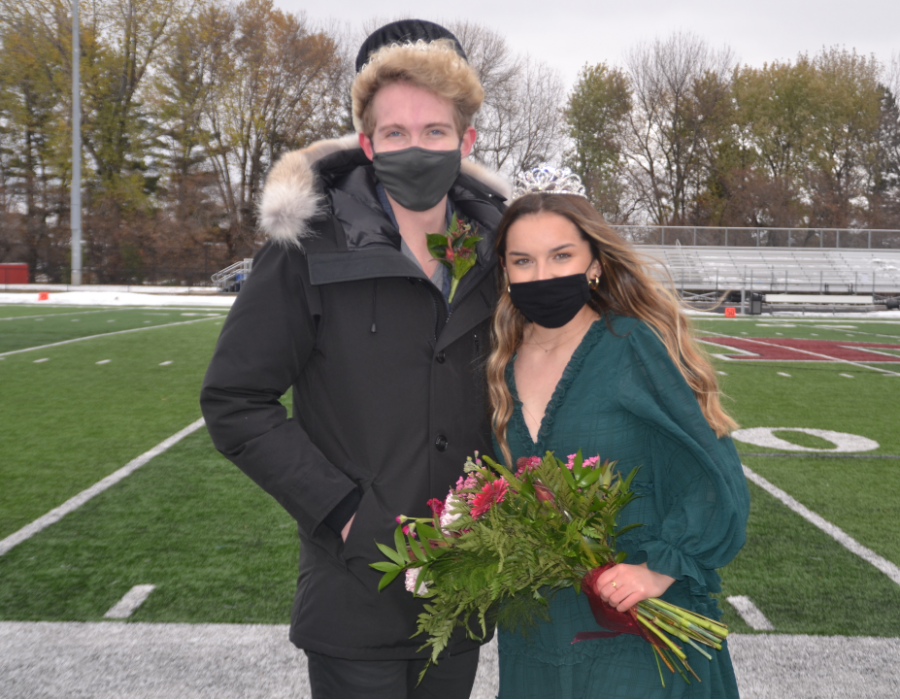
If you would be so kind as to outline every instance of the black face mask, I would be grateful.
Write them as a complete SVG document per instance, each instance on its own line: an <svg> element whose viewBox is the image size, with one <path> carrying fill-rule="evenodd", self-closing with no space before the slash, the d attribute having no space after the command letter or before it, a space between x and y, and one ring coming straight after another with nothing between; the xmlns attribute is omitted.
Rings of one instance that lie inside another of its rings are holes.
<svg viewBox="0 0 900 700"><path fill-rule="evenodd" d="M400 150L373 154L373 165L377 178L394 200L404 208L414 211L424 211L436 206L449 191L459 174L461 165L461 153L459 149L447 151L438 151L415 147Z"/></svg>
<svg viewBox="0 0 900 700"><path fill-rule="evenodd" d="M571 321L590 299L590 287L585 273L509 285L510 296L513 304L519 310L531 321L545 328L559 328Z"/></svg>

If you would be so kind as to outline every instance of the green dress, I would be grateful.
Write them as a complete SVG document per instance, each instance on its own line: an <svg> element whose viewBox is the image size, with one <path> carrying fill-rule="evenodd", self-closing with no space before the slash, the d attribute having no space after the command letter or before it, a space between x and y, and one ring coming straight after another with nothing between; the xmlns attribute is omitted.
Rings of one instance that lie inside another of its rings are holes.
<svg viewBox="0 0 900 700"><path fill-rule="evenodd" d="M704 418L693 393L650 328L634 318L609 316L593 324L572 356L546 409L536 445L530 437L516 392L512 361L507 369L507 380L516 405L507 430L513 459L553 452L562 459L580 449L585 457L596 455L616 461L623 476L640 465L632 487L640 496L624 509L619 525L643 523L620 538L618 546L627 553L626 563L647 563L650 569L677 579L661 598L718 620L721 613L710 594L721 590L716 569L730 562L744 543L749 496L740 462L730 437L718 439ZM689 684L663 667L664 687L649 643L632 634L571 644L578 631L600 630L590 611L586 597L566 588L550 599L550 622L542 622L526 636L500 629L499 633L500 697L737 697L738 691L728 650L712 651L711 663L685 644L689 662L702 681Z"/></svg>

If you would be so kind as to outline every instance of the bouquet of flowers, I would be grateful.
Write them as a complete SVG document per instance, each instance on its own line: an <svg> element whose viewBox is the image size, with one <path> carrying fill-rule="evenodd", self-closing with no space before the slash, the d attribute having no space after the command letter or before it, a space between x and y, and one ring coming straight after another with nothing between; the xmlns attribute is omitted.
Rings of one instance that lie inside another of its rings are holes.
<svg viewBox="0 0 900 700"><path fill-rule="evenodd" d="M430 660L436 662L456 627L463 627L471 638L482 639L491 623L525 629L538 617L547 620L547 596L566 586L585 592L597 623L609 631L580 632L573 642L626 633L642 636L653 648L664 686L661 662L672 672L678 671L688 683L687 672L697 678L677 640L712 658L702 646L719 649L728 632L723 624L658 599L647 599L622 614L602 600L593 585L601 573L626 557L616 550L616 538L639 523L617 529L616 520L622 509L636 497L629 488L637 467L624 480L614 471L615 463L595 457L583 459L580 451L564 463L549 452L543 457L520 458L515 473L487 457L468 459L462 476L444 501L429 500L433 515L424 519L399 516L393 549L378 542L379 549L389 560L370 565L383 573L379 591L404 572L407 590L428 600L419 616L416 634L428 635L423 648L432 647Z"/></svg>
<svg viewBox="0 0 900 700"><path fill-rule="evenodd" d="M451 276L451 288L447 302L452 302L454 296L460 280L475 264L477 259L476 244L482 240L474 231L472 225L460 219L453 213L450 225L445 233L434 234L430 233L426 234L427 245L430 253L442 264L449 269Z"/></svg>

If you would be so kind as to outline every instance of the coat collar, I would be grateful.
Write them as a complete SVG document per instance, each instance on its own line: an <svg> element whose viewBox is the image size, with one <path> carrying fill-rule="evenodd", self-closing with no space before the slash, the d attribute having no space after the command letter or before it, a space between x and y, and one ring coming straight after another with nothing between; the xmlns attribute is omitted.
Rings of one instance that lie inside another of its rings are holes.
<svg viewBox="0 0 900 700"><path fill-rule="evenodd" d="M309 224L326 211L327 206L324 188L362 164L360 157L367 163L355 135L349 135L342 138L318 142L305 149L290 152L281 157L270 171L260 200L259 217L261 228L269 238L282 244L302 247L302 240L316 234ZM461 199L478 199L478 195L472 193L471 189L480 190L482 196L494 196L501 200L510 197L510 185L499 175L472 161L464 158L460 176L450 197L459 205ZM373 200L361 202L381 209L371 187L367 186L359 189L353 187L353 196Z"/></svg>

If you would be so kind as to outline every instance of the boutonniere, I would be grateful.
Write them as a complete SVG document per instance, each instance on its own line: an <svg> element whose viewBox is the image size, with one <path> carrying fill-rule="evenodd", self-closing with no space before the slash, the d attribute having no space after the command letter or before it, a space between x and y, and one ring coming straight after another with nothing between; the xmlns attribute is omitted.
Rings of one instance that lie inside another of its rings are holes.
<svg viewBox="0 0 900 700"><path fill-rule="evenodd" d="M460 219L454 212L448 229L443 233L426 233L427 243L429 251L433 257L450 270L452 278L451 287L448 302L452 302L456 290L460 280L477 262L476 244L483 239L477 235L472 225Z"/></svg>

